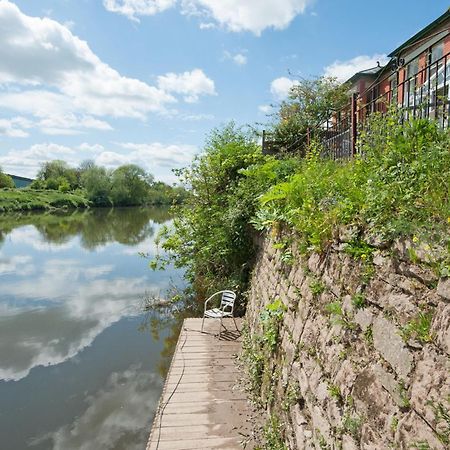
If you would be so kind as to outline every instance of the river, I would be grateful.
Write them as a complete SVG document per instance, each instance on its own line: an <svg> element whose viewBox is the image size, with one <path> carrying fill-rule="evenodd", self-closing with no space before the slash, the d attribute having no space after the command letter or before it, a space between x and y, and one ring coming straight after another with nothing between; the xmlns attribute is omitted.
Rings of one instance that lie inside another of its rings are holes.
<svg viewBox="0 0 450 450"><path fill-rule="evenodd" d="M152 255L156 250L154 239L160 227L170 220L166 210L146 208L126 208L113 210L105 209L51 213L0 214L0 449L5 450L57 450L144 449L177 334L178 323L167 314L143 311L144 296L164 294L171 285L182 286L182 272L169 267L165 272L152 272L148 267L148 261L137 254L143 252Z"/></svg>

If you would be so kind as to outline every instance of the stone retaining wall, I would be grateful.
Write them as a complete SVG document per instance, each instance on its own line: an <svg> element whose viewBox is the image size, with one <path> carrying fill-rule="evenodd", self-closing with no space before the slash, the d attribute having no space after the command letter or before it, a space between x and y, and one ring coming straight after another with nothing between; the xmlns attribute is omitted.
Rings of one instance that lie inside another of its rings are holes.
<svg viewBox="0 0 450 450"><path fill-rule="evenodd" d="M450 372L450 279L438 279L430 265L436 256L426 247L407 242L398 243L393 247L356 258L348 254L351 238L345 238L349 230L344 230L339 241L324 255L313 254L307 259L299 256L294 247L279 249L280 238L267 237L261 245L253 275L247 313L250 336L264 336L261 312L278 298L287 306L279 330L278 344L265 363L266 379L272 387L262 386L261 393L268 412L280 419L286 444L289 449L380 449L399 448L442 449L449 448ZM432 315L432 327L417 338L416 328L426 314ZM329 304L341 305L341 312L332 313Z"/></svg>

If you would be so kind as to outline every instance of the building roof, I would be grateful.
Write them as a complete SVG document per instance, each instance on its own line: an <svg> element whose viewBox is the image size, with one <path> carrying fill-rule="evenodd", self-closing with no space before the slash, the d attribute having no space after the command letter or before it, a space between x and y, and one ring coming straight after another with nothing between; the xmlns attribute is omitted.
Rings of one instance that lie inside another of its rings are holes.
<svg viewBox="0 0 450 450"><path fill-rule="evenodd" d="M27 181L31 182L34 181L33 179L25 177L15 175L11 174L5 174L7 175L14 179L20 180L23 181Z"/></svg>
<svg viewBox="0 0 450 450"><path fill-rule="evenodd" d="M345 82L348 83L353 83L358 79L364 76L369 77L375 78L383 68L382 66L378 65L376 67L370 68L356 73L350 78Z"/></svg>
<svg viewBox="0 0 450 450"><path fill-rule="evenodd" d="M429 33L444 22L450 19L450 7L447 11L431 23L417 33L397 48L387 56L392 57L396 55L406 48L413 44Z"/></svg>

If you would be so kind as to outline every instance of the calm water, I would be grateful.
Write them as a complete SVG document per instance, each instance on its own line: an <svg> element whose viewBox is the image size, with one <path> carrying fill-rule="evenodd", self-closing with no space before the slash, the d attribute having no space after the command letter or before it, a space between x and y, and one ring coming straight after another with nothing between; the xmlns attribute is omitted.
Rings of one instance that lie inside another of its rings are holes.
<svg viewBox="0 0 450 450"><path fill-rule="evenodd" d="M0 446L1 450L44 449L78 450L127 449L143 449L162 388L163 380L177 334L177 324L170 318L157 313L143 314L142 300L146 293L164 293L170 284L181 284L181 273L170 269L163 273L155 273L148 269L148 261L138 256L138 252L155 253L154 238L160 226L170 218L164 210L128 208L52 214L44 213L0 215Z"/></svg>

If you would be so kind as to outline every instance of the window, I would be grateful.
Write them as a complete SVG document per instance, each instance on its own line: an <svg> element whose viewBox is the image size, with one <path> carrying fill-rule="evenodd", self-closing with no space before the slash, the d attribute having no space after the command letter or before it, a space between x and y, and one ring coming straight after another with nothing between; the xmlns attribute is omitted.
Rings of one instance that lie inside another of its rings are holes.
<svg viewBox="0 0 450 450"><path fill-rule="evenodd" d="M418 74L419 68L419 63L418 58L416 58L409 63L407 67L407 78L415 77L414 76Z"/></svg>
<svg viewBox="0 0 450 450"><path fill-rule="evenodd" d="M444 43L442 42L437 44L432 47L431 48L429 52L429 63L432 64L434 63L443 57L444 53Z"/></svg>

